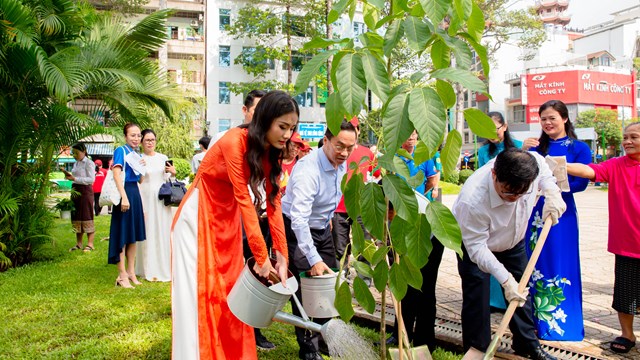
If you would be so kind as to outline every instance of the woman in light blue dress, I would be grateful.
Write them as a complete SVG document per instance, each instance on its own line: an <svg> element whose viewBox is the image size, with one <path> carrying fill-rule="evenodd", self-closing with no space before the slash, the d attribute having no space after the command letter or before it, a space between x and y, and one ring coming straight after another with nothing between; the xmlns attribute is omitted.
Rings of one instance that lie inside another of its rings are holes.
<svg viewBox="0 0 640 360"><path fill-rule="evenodd" d="M567 209L556 225L552 227L531 279L530 288L538 337L543 340L562 341L581 341L584 337L584 331L582 309L582 293L579 252L579 235L577 211L573 193L585 190L589 180L568 175L570 191L562 193ZM589 164L591 160L591 153L588 145L578 140L571 122L568 117L568 111L566 105L560 101L552 100L542 105L539 110L542 133L539 139L531 138L525 140L524 147L537 152L543 156L566 156L567 163L578 163ZM544 221L541 216L545 198L541 197L532 213L525 237L527 251L530 256L538 238Z"/></svg>
<svg viewBox="0 0 640 360"><path fill-rule="evenodd" d="M486 140L484 144L478 151L478 168L483 166L492 159L496 157L501 152L512 147L521 148L523 143L517 139L512 139L508 129L508 125L500 112L489 112L488 115L493 121L496 127L498 138ZM490 306L495 309L502 310L506 309L506 304L503 293L502 287L492 275L490 281Z"/></svg>

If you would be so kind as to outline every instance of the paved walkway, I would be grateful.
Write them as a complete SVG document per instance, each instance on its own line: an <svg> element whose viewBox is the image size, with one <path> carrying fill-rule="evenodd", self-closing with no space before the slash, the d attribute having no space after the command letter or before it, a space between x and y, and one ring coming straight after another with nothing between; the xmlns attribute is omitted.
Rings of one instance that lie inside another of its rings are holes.
<svg viewBox="0 0 640 360"><path fill-rule="evenodd" d="M580 245L583 291L585 338L583 342L546 342L551 345L601 358L620 359L640 359L640 351L638 347L623 356L613 353L609 350L609 344L619 333L617 314L611 307L613 287L614 256L606 251L607 245L607 228L608 222L607 193L589 185L587 191L575 195L578 208L580 227ZM457 270L456 254L446 249L439 273L437 293L438 301L438 317L460 321L460 312L462 305L460 279ZM455 200L455 196L444 196L443 203L450 207ZM636 336L640 337L640 317L636 317L634 325ZM492 317L496 329L501 318L499 314Z"/></svg>

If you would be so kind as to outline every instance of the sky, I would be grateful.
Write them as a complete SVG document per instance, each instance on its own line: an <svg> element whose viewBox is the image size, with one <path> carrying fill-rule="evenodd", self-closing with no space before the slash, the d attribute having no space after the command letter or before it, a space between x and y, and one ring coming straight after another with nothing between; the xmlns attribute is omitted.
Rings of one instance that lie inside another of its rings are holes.
<svg viewBox="0 0 640 360"><path fill-rule="evenodd" d="M612 19L611 13L628 8L633 6L640 5L640 0L570 0L568 11L572 16L572 19L568 26L575 28L584 28L604 22Z"/></svg>

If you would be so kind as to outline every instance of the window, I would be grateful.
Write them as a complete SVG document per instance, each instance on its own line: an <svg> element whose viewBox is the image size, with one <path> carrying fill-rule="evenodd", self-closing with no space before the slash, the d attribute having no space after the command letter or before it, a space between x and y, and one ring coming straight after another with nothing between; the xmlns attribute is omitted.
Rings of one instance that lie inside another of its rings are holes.
<svg viewBox="0 0 640 360"><path fill-rule="evenodd" d="M219 104L230 104L230 91L227 82L219 82Z"/></svg>
<svg viewBox="0 0 640 360"><path fill-rule="evenodd" d="M230 18L231 10L229 9L219 9L219 28L221 31L225 31L230 25Z"/></svg>
<svg viewBox="0 0 640 360"><path fill-rule="evenodd" d="M194 71L190 71L186 70L188 71L183 71L182 76L182 82L185 83L200 83L200 72Z"/></svg>
<svg viewBox="0 0 640 360"><path fill-rule="evenodd" d="M525 110L525 106L521 105L518 105L513 107L513 123L525 123L526 121Z"/></svg>
<svg viewBox="0 0 640 360"><path fill-rule="evenodd" d="M290 15L291 29L291 35L301 37L306 37L306 26L304 18L302 16ZM287 20L287 15L283 14L282 18L283 24L283 29L289 27Z"/></svg>
<svg viewBox="0 0 640 360"><path fill-rule="evenodd" d="M520 99L521 97L521 84L517 83L519 84L513 84L511 88L511 98L514 99Z"/></svg>
<svg viewBox="0 0 640 360"><path fill-rule="evenodd" d="M218 132L220 132L228 130L230 128L231 122L229 119L219 119L218 122Z"/></svg>
<svg viewBox="0 0 640 360"><path fill-rule="evenodd" d="M292 65L292 70L297 72L302 71L302 67L303 68L305 63L312 59L312 55L304 54L299 53L301 52L296 51L292 51L292 59L291 57ZM283 70L287 69L287 61L283 62Z"/></svg>
<svg viewBox="0 0 640 360"><path fill-rule="evenodd" d="M171 26L170 28L169 26L170 38L171 39L175 40L178 39L178 35L179 31L177 26Z"/></svg>
<svg viewBox="0 0 640 360"><path fill-rule="evenodd" d="M231 61L230 46L225 46L221 45L220 47L219 45L219 66L222 67L229 67L231 63Z"/></svg>
<svg viewBox="0 0 640 360"><path fill-rule="evenodd" d="M313 87L309 86L305 92L298 95L294 97L294 98L300 107L312 107L313 105Z"/></svg>
<svg viewBox="0 0 640 360"><path fill-rule="evenodd" d="M365 32L366 32L365 25L364 23L360 22L353 22L353 31L354 37L356 37Z"/></svg>
<svg viewBox="0 0 640 360"><path fill-rule="evenodd" d="M266 69L273 70L275 69L275 63L273 59L266 58L266 54L265 50L261 48L249 47L243 47L242 52L240 56L240 63L244 66L257 67L260 65L266 66ZM238 60L236 57L236 64Z"/></svg>
<svg viewBox="0 0 640 360"><path fill-rule="evenodd" d="M466 144L470 143L470 133L467 131L465 131L464 134L464 139L463 143Z"/></svg>

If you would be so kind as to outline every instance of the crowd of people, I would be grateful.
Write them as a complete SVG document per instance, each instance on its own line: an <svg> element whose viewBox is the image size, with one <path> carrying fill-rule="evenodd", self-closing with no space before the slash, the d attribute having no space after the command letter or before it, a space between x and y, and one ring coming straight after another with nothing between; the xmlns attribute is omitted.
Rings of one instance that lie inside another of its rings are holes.
<svg viewBox="0 0 640 360"><path fill-rule="evenodd" d="M240 322L230 311L226 298L249 257L255 258L254 272L265 279L275 272L285 286L288 269L298 278L302 271L313 276L336 272L341 261L348 261L351 227L362 226L361 220L348 217L340 184L356 170L346 165L355 161L366 183L379 176L373 151L358 142L360 128L357 118L343 121L337 135L328 130L316 151L295 132L301 114L295 100L285 92L253 90L243 102L244 123L217 136L200 138L201 152L192 158L192 169L196 175L175 215L158 197L159 187L177 173L168 157L155 151L157 140L155 132L129 123L124 128L125 144L115 149L110 167L122 202L112 207L108 263L117 265L116 287L131 288L142 284L138 276L150 281L171 281L173 332L172 356L177 359L257 359L256 348L268 350L276 347L260 331ZM577 209L573 194L585 190L589 181L609 182L609 251L616 255L613 308L618 312L622 332L611 344L611 350L624 353L636 346L632 320L640 311L640 224L634 220L640 212L640 122L625 127L623 144L626 155L593 165L589 147L577 138L565 103L550 100L539 108L541 135L521 142L513 139L503 116L496 112L488 113L496 127L497 139L490 139L478 151L478 169L468 178L451 209L461 228L463 257L457 260L463 293L462 318L463 344L469 358L481 358L491 341L490 312L511 302L519 303L510 324L515 353L524 357L543 360L555 359L541 348L539 340L580 341L584 337ZM71 250L93 251L95 228L93 220L103 209L96 203L107 172L100 160L92 163L82 142L71 147L76 163L66 177L73 182L75 210L71 216L77 243ZM428 263L422 269L423 282L420 290L410 288L402 302L402 315L409 340L416 346L426 344L433 351L435 344L436 283L444 247L434 236ZM425 180L413 190L435 202L440 176L439 155L420 164L401 154L413 154L419 136L415 130L401 147L406 151L396 155L407 167L411 177L421 172ZM526 292L520 292L517 287L546 218L554 222ZM300 359L317 360L328 351L320 334L296 328ZM539 305L552 301L555 306L548 312ZM397 343L397 326L388 343ZM292 302L293 314L301 315L296 302ZM87 233L88 243L83 247L83 233ZM321 324L329 319L314 319Z"/></svg>

